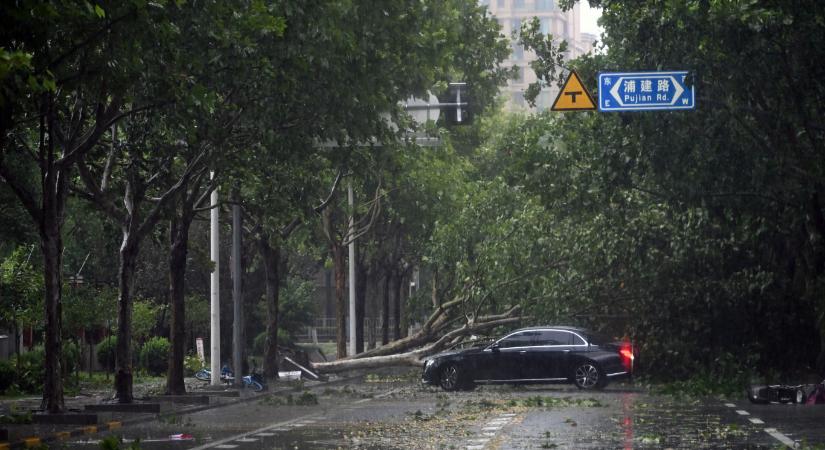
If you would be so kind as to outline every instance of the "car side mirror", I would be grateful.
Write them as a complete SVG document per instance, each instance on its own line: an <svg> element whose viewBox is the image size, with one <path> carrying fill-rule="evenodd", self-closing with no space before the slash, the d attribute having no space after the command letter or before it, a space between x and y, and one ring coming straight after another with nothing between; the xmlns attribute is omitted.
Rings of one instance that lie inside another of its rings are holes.
<svg viewBox="0 0 825 450"><path fill-rule="evenodd" d="M500 347L498 343L492 343L490 347L491 351L495 352L499 352Z"/></svg>

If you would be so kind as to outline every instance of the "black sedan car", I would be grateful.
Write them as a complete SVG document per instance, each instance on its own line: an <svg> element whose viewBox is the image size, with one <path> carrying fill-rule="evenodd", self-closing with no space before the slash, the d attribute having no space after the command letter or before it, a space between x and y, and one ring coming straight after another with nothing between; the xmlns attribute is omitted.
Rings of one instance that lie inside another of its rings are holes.
<svg viewBox="0 0 825 450"><path fill-rule="evenodd" d="M488 345L437 354L426 359L422 379L425 384L438 385L447 391L472 389L478 384L538 384L560 382L571 382L581 389L602 389L613 379L628 377L632 374L634 357L632 346L628 343L612 342L581 328L558 326L542 326L517 330Z"/></svg>

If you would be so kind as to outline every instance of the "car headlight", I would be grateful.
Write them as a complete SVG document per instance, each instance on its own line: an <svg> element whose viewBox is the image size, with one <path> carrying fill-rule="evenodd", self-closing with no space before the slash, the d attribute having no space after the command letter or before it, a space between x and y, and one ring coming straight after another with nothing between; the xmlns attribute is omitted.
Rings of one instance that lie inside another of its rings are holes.
<svg viewBox="0 0 825 450"><path fill-rule="evenodd" d="M430 367L433 363L434 364L435 359L427 359L425 363L425 369Z"/></svg>

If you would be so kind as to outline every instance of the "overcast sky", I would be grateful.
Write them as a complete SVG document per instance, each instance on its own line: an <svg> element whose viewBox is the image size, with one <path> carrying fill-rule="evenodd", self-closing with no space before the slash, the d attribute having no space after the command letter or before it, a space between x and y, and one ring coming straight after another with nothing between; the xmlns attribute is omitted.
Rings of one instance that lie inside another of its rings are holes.
<svg viewBox="0 0 825 450"><path fill-rule="evenodd" d="M580 2L581 8L581 31L594 34L598 36L603 30L598 27L597 20L601 14L601 10L599 9L590 8L587 1Z"/></svg>

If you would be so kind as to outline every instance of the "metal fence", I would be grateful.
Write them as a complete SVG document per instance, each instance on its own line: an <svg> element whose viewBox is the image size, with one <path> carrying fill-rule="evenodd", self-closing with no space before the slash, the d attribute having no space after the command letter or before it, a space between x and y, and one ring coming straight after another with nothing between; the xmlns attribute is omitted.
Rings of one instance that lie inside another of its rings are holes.
<svg viewBox="0 0 825 450"><path fill-rule="evenodd" d="M314 319L312 324L304 328L295 338L297 342L303 343L333 342L336 340L337 326L335 317L320 317ZM372 342L381 340L381 334L382 322L381 318L373 318L367 317L364 321L364 333L365 341ZM391 317L388 324L391 333L395 323Z"/></svg>

